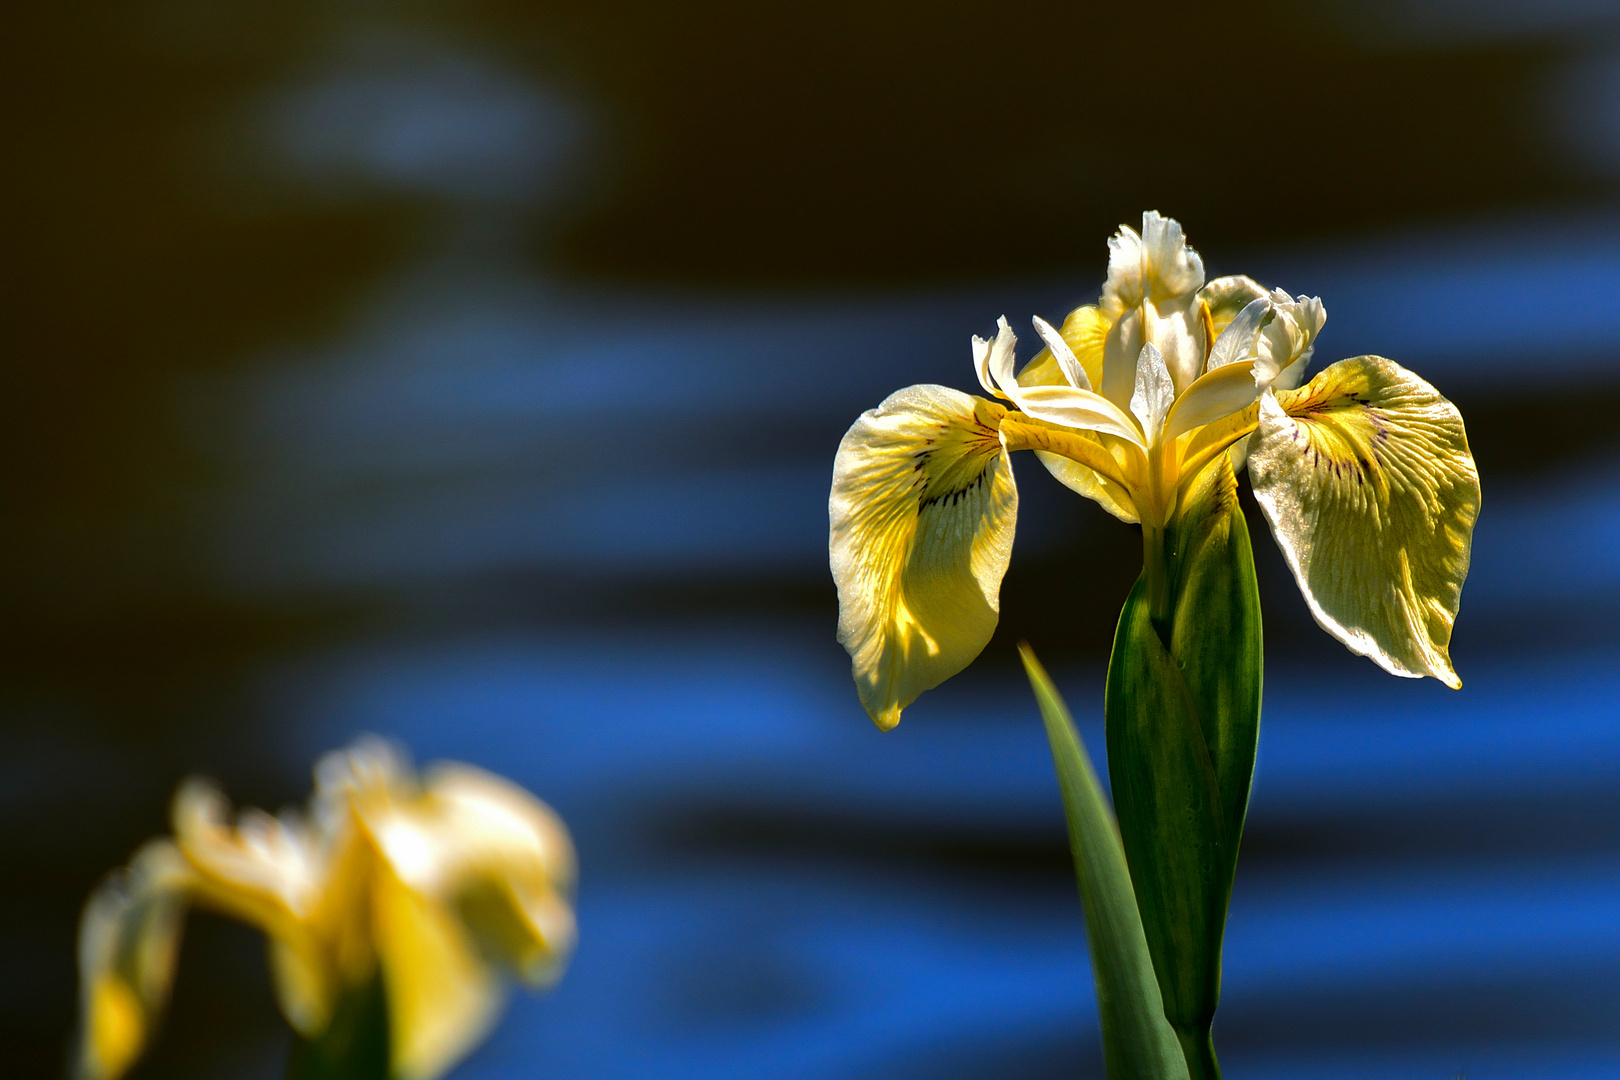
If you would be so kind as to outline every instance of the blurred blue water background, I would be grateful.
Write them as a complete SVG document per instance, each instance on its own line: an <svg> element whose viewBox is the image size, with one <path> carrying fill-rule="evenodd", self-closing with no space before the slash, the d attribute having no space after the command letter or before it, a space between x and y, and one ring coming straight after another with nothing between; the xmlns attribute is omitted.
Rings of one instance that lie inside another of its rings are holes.
<svg viewBox="0 0 1620 1080"><path fill-rule="evenodd" d="M750 204L660 202L633 147L675 139L580 74L578 14L541 24L499 6L231 18L171 4L97 35L143 56L189 57L164 100L206 95L214 68L254 58L221 104L171 131L180 205L221 199L274 234L286 205L313 206L315 236L378 213L410 224L352 267L336 256L263 268L276 281L333 277L318 316L162 340L81 376L24 374L12 477L21 508L6 584L18 625L0 745L0 807L8 827L0 990L18 1075L54 1070L72 1013L71 920L97 875L162 828L166 794L188 771L211 771L244 804L299 800L314 757L364 731L508 775L558 807L581 847L581 951L555 993L513 997L505 1021L456 1077L1101 1077L1094 999L1050 756L1010 646L1026 637L1051 664L1100 763L1101 672L1114 615L1135 573L1136 534L1019 462L1023 507L1001 631L975 669L918 702L897 732L880 736L859 709L834 632L824 510L833 448L857 413L913 381L972 388L967 340L1005 313L1018 329L1092 299L1104 273L1106 226L1044 261L994 256L1002 231L1067 207L1038 188L1018 214L986 195L958 264L931 249L915 264L884 249L930 242L886 205L861 218L862 179L836 214L789 185L768 228ZM1394 176L1385 188L1313 190L1244 171L1242 184L1074 181L1087 226L1156 208L1181 217L1212 269L1323 297L1329 316L1316 364L1372 351L1405 362L1462 405L1481 465L1485 499L1454 649L1463 690L1392 678L1340 650L1313 626L1258 517L1251 514L1267 617L1268 673L1259 767L1231 916L1217 1038L1232 1078L1605 1077L1620 1075L1620 648L1620 201L1620 25L1607 5L1461 6L1429 1L1321 14L1306 39L1357 78L1303 117L1268 113L1250 158L1295 150L1311 115L1359 118L1357 93L1410 63L1462 81L1480 114L1446 114L1448 89L1429 87L1437 130L1480 131L1480 167L1469 140L1414 150L1401 130L1365 136ZM207 916L194 920L169 1025L141 1076L276 1077L283 1048L256 940ZM161 306L125 268L34 340L105 344ZM191 322L207 327L213 273L254 288L255 241L193 253ZM713 178L695 164L668 186L685 199ZM834 92L823 122L866 122ZM699 37L737 15L724 7L697 13ZM735 26L734 66L765 47ZM815 246L848 212L846 249ZM101 487L129 459L143 479Z"/></svg>

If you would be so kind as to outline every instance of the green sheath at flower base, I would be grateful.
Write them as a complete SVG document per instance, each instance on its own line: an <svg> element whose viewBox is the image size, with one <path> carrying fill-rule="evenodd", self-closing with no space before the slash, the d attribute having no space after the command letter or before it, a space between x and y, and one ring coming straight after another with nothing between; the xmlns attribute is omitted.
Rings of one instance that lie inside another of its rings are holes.
<svg viewBox="0 0 1620 1080"><path fill-rule="evenodd" d="M1209 1032L1219 997L1221 943L1257 746L1262 680L1261 618L1250 547L1231 466L1222 458L1201 477L1180 514L1158 539L1165 548L1132 590L1121 616L1110 663L1105 701L1109 769L1122 840L1168 1018L1183 1046L1193 1080L1219 1076ZM1166 596L1167 610L1155 613L1153 595ZM1162 586L1149 580L1153 572L1166 575Z"/></svg>

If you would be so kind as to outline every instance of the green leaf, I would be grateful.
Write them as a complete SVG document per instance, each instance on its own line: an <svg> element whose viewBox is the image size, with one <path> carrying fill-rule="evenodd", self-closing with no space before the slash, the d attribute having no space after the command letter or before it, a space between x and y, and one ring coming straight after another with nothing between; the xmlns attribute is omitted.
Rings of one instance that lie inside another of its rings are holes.
<svg viewBox="0 0 1620 1080"><path fill-rule="evenodd" d="M389 1020L383 980L380 971L364 986L352 988L341 997L328 1028L313 1040L295 1037L288 1063L287 1080L390 1080Z"/></svg>
<svg viewBox="0 0 1620 1080"><path fill-rule="evenodd" d="M1019 648L1045 724L1060 785L1084 913L1101 1023L1107 1074L1110 1080L1184 1080L1189 1074L1181 1049L1164 1015L1160 989L1155 976L1116 824L1068 711L1043 668L1026 644Z"/></svg>
<svg viewBox="0 0 1620 1080"><path fill-rule="evenodd" d="M1185 498L1182 513L1162 535L1169 618L1152 617L1148 574L1138 581L1122 611L1110 664L1105 699L1109 771L1124 849L1168 1018L1184 1048L1194 1080L1220 1076L1210 1036L1219 994L1222 939L1257 747L1262 677L1261 619L1251 550L1230 464L1223 456Z"/></svg>

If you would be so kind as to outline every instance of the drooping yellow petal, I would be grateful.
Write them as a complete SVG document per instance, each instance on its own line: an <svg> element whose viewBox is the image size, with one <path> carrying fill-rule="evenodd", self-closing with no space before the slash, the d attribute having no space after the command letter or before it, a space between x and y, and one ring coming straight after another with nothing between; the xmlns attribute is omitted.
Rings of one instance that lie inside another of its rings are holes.
<svg viewBox="0 0 1620 1080"><path fill-rule="evenodd" d="M192 874L175 844L154 840L141 849L126 870L111 875L90 898L80 922L79 948L81 1012L74 1066L76 1080L114 1080L127 1072L146 1045L168 999Z"/></svg>
<svg viewBox="0 0 1620 1080"><path fill-rule="evenodd" d="M1301 389L1261 398L1257 432L1250 444L1249 468L1256 496L1318 622L1355 652L1368 656L1392 673L1413 677L1432 675L1454 688L1460 684L1448 657L1449 640L1469 562L1472 532L1480 505L1480 486L1459 412L1428 383L1388 359L1367 356L1343 361L1324 370Z"/></svg>
<svg viewBox="0 0 1620 1080"><path fill-rule="evenodd" d="M905 706L967 665L986 645L999 619L999 589L1011 553L1018 499L1010 463L998 429L1004 407L941 386L923 385L902 389L856 421L839 445L829 503L831 567L841 601L838 638L852 656L854 676L863 705L880 729L894 728Z"/></svg>

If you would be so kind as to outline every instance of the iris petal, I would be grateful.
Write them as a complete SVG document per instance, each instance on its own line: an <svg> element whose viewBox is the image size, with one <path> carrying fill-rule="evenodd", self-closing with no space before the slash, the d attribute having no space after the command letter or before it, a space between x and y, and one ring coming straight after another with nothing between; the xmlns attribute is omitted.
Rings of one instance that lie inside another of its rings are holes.
<svg viewBox="0 0 1620 1080"><path fill-rule="evenodd" d="M84 911L80 929L81 1028L73 1067L76 1080L115 1080L129 1069L146 1043L168 999L191 880L186 861L171 841L152 841L140 850L127 870L111 875L93 894Z"/></svg>
<svg viewBox="0 0 1620 1080"><path fill-rule="evenodd" d="M1112 323L1095 305L1088 305L1072 310L1058 332L1086 373L1088 388L1095 390L1101 385L1104 366L1104 344ZM1060 385L1068 381L1049 348L1042 348L1018 375L1022 386Z"/></svg>
<svg viewBox="0 0 1620 1080"><path fill-rule="evenodd" d="M373 882L377 945L388 999L392 1073L399 1080L429 1080L441 1076L486 1035L504 999L498 978L476 951L475 944L449 905L402 882L397 875L384 870Z"/></svg>
<svg viewBox="0 0 1620 1080"><path fill-rule="evenodd" d="M1057 330L1038 315L1031 319L1038 334L1046 345L1070 387L1088 391L1093 388L1084 367L1067 342Z"/></svg>
<svg viewBox="0 0 1620 1080"><path fill-rule="evenodd" d="M871 718L883 730L896 726L904 706L965 667L986 645L999 619L999 587L1008 565L1015 528L1017 494L1008 456L998 431L1003 407L941 386L923 385L901 390L858 419L839 444L829 505L831 566L840 597L839 640L851 654L858 693Z"/></svg>
<svg viewBox="0 0 1620 1080"><path fill-rule="evenodd" d="M1371 356L1346 360L1327 368L1302 389L1261 398L1258 429L1250 444L1249 467L1255 495L1318 623L1353 650L1395 674L1413 677L1431 675L1453 687L1461 685L1448 659L1449 640L1469 562L1472 532L1480 504L1480 487L1459 412L1429 384L1391 361Z"/></svg>
<svg viewBox="0 0 1620 1080"><path fill-rule="evenodd" d="M1244 308L1255 300L1269 297L1269 291L1245 275L1229 275L1211 280L1199 290L1198 297L1209 309L1214 332L1219 335Z"/></svg>
<svg viewBox="0 0 1620 1080"><path fill-rule="evenodd" d="M1175 390L1163 356L1155 346L1150 343L1143 346L1138 357L1134 390L1130 403L1133 414L1137 417L1150 444L1158 440L1167 414L1175 397Z"/></svg>
<svg viewBox="0 0 1620 1080"><path fill-rule="evenodd" d="M1099 474L1096 470L1065 456L1047 451L1036 450L1036 457L1058 481L1076 493L1094 501L1110 514L1128 524L1136 524L1139 520L1133 500L1127 490L1117 483Z"/></svg>
<svg viewBox="0 0 1620 1080"><path fill-rule="evenodd" d="M1254 358L1256 340L1262 325L1271 308L1271 300L1261 297L1248 304L1219 332L1205 366L1206 373L1239 361Z"/></svg>
<svg viewBox="0 0 1620 1080"><path fill-rule="evenodd" d="M1176 400L1165 420L1162 439L1168 441L1183 433L1246 408L1258 398L1260 390L1255 384L1250 360L1223 365L1203 375Z"/></svg>
<svg viewBox="0 0 1620 1080"><path fill-rule="evenodd" d="M1313 353L1315 340L1326 321L1325 307L1318 297L1301 297L1296 299L1281 289L1275 289L1271 296L1276 315L1264 328L1257 342L1256 381L1263 386L1269 386L1279 391L1295 389L1300 385Z"/></svg>

